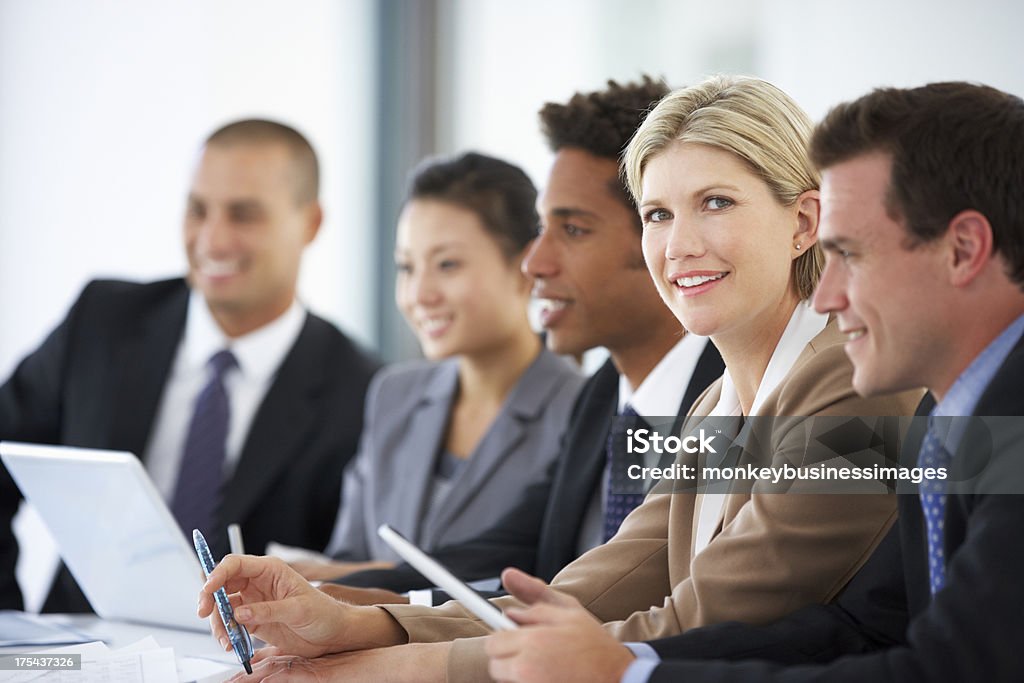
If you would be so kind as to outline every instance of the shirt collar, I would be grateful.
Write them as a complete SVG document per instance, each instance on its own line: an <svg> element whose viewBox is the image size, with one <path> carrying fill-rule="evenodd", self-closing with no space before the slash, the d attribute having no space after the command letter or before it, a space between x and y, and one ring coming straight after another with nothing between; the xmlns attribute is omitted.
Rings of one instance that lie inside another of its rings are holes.
<svg viewBox="0 0 1024 683"><path fill-rule="evenodd" d="M780 339L775 348L759 385L748 417L757 415L766 398L779 386L788 374L808 343L824 329L828 322L828 315L816 312L808 300L797 305ZM712 416L738 416L742 413L737 392L727 367L723 375L720 398L711 413Z"/></svg>
<svg viewBox="0 0 1024 683"><path fill-rule="evenodd" d="M245 335L232 339L226 336L213 317L205 300L199 291L192 290L190 294L184 335L181 370L191 371L203 368L214 353L225 348L230 349L237 359L239 369L243 376L257 380L266 379L274 373L297 338L305 319L305 311L296 298L283 314L269 323Z"/></svg>
<svg viewBox="0 0 1024 683"><path fill-rule="evenodd" d="M980 353L957 378L941 402L934 407L929 417L929 429L934 429L948 453L956 453L968 423L968 419L956 419L971 417L984 391L1024 333L1024 314L1013 322ZM954 419L934 420L938 417Z"/></svg>
<svg viewBox="0 0 1024 683"><path fill-rule="evenodd" d="M1013 322L982 351L957 378L941 402L936 405L932 412L933 416L971 416L985 388L991 383L994 376L1024 332L1024 314Z"/></svg>
<svg viewBox="0 0 1024 683"><path fill-rule="evenodd" d="M709 340L709 338L687 333L676 345L668 351L634 391L623 374L619 378L618 407L620 415L627 403L642 417L677 416L691 376Z"/></svg>

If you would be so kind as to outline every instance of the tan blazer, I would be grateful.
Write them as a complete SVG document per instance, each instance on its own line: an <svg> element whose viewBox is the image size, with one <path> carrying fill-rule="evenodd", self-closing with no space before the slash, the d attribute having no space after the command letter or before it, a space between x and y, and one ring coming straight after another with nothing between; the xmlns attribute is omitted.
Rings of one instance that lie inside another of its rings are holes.
<svg viewBox="0 0 1024 683"><path fill-rule="evenodd" d="M555 577L552 586L575 597L621 641L644 641L677 634L693 627L733 620L751 623L767 623L809 604L830 602L866 560L896 519L896 501L893 495L729 494L718 528L704 551L694 557L695 510L700 510L698 496L692 493L652 494L626 519L615 538L578 558ZM799 416L913 415L923 391L863 399L852 390L852 367L842 348L844 337L833 320L808 344L785 379L765 401L760 415ZM456 602L437 608L402 605L384 606L409 634L410 642L432 642L464 638L453 645L448 664L448 682L489 680L481 636L489 631ZM692 416L706 416L718 401L721 379L696 401ZM784 448L787 433L772 434L772 448ZM496 600L504 608L517 603L511 597Z"/></svg>

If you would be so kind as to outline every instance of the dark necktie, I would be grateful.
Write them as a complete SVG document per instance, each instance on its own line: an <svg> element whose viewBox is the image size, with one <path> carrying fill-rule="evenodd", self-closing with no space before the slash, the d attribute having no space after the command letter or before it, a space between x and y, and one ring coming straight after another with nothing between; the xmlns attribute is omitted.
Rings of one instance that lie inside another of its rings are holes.
<svg viewBox="0 0 1024 683"><path fill-rule="evenodd" d="M615 419L606 442L606 455L609 472L607 479L607 486L604 515L604 528L603 539L605 543L616 534L626 516L643 502L644 493L623 492L636 485L626 477L626 429L630 427L639 428L645 424L632 407L626 403L620 417L633 419Z"/></svg>
<svg viewBox="0 0 1024 683"><path fill-rule="evenodd" d="M936 594L944 585L945 580L944 531L944 521L947 497L945 480L925 479L920 483L920 495L922 507L926 523L931 594ZM934 427L934 420L930 417L928 421L928 428L919 453L918 466L924 468L948 468L952 459L951 454L943 447Z"/></svg>
<svg viewBox="0 0 1024 683"><path fill-rule="evenodd" d="M238 364L231 351L223 350L213 355L207 364L211 374L210 379L197 396L187 434L177 482L171 505L172 512L186 535L191 538L192 529L198 529L208 537L218 536L220 530L215 527L221 501L224 465L230 413L229 400L223 382L224 372Z"/></svg>

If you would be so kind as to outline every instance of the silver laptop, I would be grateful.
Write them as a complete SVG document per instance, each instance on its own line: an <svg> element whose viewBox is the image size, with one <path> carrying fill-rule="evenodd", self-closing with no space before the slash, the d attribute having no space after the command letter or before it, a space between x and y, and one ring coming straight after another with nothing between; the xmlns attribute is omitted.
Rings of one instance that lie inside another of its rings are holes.
<svg viewBox="0 0 1024 683"><path fill-rule="evenodd" d="M53 536L64 561L98 615L104 618L125 620L200 631L208 630L207 623L196 616L197 592L205 580L196 555L138 459L131 453L0 441L0 457L27 500L31 502Z"/></svg>

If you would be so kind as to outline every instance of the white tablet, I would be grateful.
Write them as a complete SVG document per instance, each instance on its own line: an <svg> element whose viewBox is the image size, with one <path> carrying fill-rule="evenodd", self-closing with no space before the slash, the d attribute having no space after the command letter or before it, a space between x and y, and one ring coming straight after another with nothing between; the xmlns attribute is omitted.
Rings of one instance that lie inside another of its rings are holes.
<svg viewBox="0 0 1024 683"><path fill-rule="evenodd" d="M1 442L0 457L27 500L31 502L53 536L65 562L99 617L141 622L207 632L207 622L196 617L196 600L204 579L198 558L137 458L130 453L66 447Z"/></svg>
<svg viewBox="0 0 1024 683"><path fill-rule="evenodd" d="M400 556L428 579L459 601L474 614L495 630L506 630L515 629L519 626L506 616L495 606L454 575L440 563L430 557L387 524L383 524L378 529L378 535Z"/></svg>

